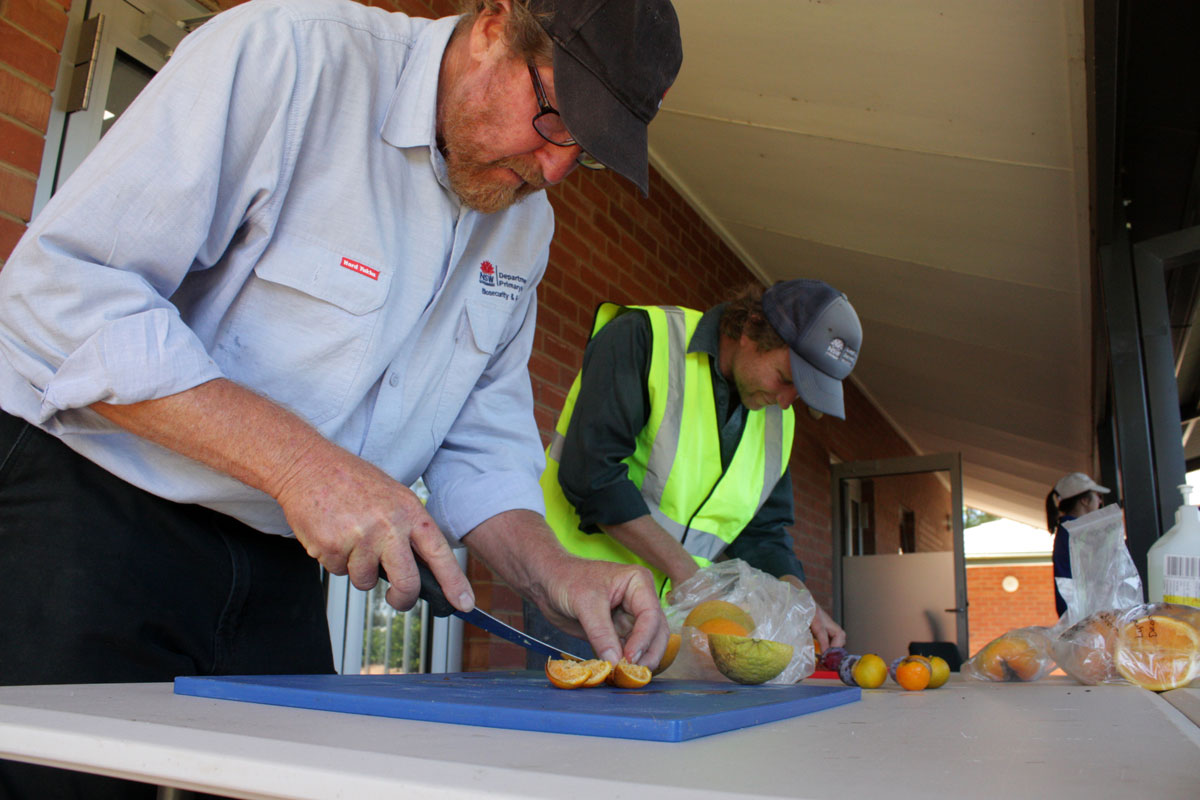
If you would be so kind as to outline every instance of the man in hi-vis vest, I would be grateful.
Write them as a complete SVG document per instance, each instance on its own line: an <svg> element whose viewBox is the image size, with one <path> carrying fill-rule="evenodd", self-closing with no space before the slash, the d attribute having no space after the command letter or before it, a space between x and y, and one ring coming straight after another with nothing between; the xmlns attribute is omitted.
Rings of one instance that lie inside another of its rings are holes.
<svg viewBox="0 0 1200 800"><path fill-rule="evenodd" d="M862 335L858 316L842 292L816 280L792 280L765 289L753 287L734 300L703 312L677 307L600 305L580 372L569 393L547 453L547 466L541 478L549 523L567 550L585 558L646 565L652 571L660 597L719 557L736 558L803 588L804 572L786 529L794 522L793 490L788 470L795 421L791 406L798 398L813 410L844 419L842 382L856 363ZM526 604L526 631L586 651L586 644L556 631L534 608ZM844 645L845 633L819 606L811 628L821 648Z"/></svg>

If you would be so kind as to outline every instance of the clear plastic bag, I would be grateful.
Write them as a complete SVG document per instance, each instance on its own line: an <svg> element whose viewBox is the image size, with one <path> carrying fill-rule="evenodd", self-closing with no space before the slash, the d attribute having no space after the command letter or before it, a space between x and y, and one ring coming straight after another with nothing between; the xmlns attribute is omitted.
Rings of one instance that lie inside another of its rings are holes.
<svg viewBox="0 0 1200 800"><path fill-rule="evenodd" d="M1129 682L1153 691L1164 691L1185 686L1200 676L1200 608L1170 603L1137 604L1124 610L1116 620L1115 644L1112 650L1112 661L1119 678L1115 682Z"/></svg>
<svg viewBox="0 0 1200 800"><path fill-rule="evenodd" d="M1060 668L1070 677L1085 685L1129 683L1116 670L1113 657L1118 624L1121 613L1118 609L1096 611L1061 632L1052 644L1053 657Z"/></svg>
<svg viewBox="0 0 1200 800"><path fill-rule="evenodd" d="M815 651L810 627L816 612L816 604L809 592L752 567L740 559L729 559L701 569L690 578L674 588L670 597L671 603L665 610L671 632L682 635L679 652L671 666L662 673L662 677L727 681L714 664L710 653L706 634L684 623L689 613L702 603L711 600L721 600L736 605L751 616L756 626L747 632L752 637L786 643L793 646L793 658L780 674L766 683L791 684L811 675L815 667Z"/></svg>
<svg viewBox="0 0 1200 800"><path fill-rule="evenodd" d="M1053 640L1052 629L1042 626L1030 626L1012 630L992 640L961 666L961 674L967 678L986 681L1014 681L1029 682L1039 680L1055 668L1055 661L1051 652L1051 645Z"/></svg>
<svg viewBox="0 0 1200 800"><path fill-rule="evenodd" d="M1140 576L1126 547L1123 514L1120 506L1112 504L1063 524L1070 536L1069 545L1072 578L1057 578L1056 583L1068 609L1055 627L1061 632L1099 611L1122 610L1141 604L1144 598Z"/></svg>

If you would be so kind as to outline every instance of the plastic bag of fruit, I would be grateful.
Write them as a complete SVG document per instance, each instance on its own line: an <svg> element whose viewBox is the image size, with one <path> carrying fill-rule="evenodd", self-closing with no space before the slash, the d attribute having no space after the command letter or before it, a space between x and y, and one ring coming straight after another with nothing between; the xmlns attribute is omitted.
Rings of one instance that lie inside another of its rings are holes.
<svg viewBox="0 0 1200 800"><path fill-rule="evenodd" d="M1070 677L1085 685L1112 684L1128 684L1116 669L1113 658L1119 619L1123 612L1117 609L1106 609L1090 614L1063 631L1052 642L1052 655L1059 667Z"/></svg>
<svg viewBox="0 0 1200 800"><path fill-rule="evenodd" d="M1187 686L1200 676L1200 608L1172 603L1138 604L1122 612L1116 619L1111 643L1112 665L1119 677L1151 691L1164 691Z"/></svg>
<svg viewBox="0 0 1200 800"><path fill-rule="evenodd" d="M753 567L739 559L728 559L698 570L696 574L673 589L666 612L671 631L681 637L677 655L662 677L779 684L796 682L813 673L816 659L810 627L817 607L810 593ZM710 646L710 633L722 638L715 640L723 650L714 653ZM780 663L786 663L778 673L769 678L759 679L778 667Z"/></svg>
<svg viewBox="0 0 1200 800"><path fill-rule="evenodd" d="M961 666L960 672L964 677L984 681L1016 681L1027 682L1039 680L1056 668L1051 649L1053 634L1052 629L1042 626L1029 626L1011 630L992 640Z"/></svg>

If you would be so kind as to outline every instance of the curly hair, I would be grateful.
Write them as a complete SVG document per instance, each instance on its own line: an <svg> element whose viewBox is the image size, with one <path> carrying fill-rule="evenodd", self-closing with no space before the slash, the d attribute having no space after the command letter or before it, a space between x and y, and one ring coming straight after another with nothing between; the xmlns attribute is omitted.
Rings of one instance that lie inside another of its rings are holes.
<svg viewBox="0 0 1200 800"><path fill-rule="evenodd" d="M754 344L760 353L786 346L786 343L770 324L766 318L762 304L762 297L766 289L756 283L746 287L727 303L720 321L720 330L722 335L739 340L744 333Z"/></svg>
<svg viewBox="0 0 1200 800"><path fill-rule="evenodd" d="M536 12L529 8L527 0L512 0L511 11L506 21L505 38L515 57L540 65L548 65L552 58L552 41L539 20L548 20L550 12ZM467 32L483 12L496 13L500 10L500 4L495 0L459 0L458 7L462 16L456 25L454 36Z"/></svg>

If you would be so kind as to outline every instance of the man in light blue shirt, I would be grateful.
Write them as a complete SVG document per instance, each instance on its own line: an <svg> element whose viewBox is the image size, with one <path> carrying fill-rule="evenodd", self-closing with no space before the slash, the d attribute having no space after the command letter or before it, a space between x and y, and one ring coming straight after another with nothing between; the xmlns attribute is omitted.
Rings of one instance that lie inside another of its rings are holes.
<svg viewBox="0 0 1200 800"><path fill-rule="evenodd" d="M385 571L390 604L407 609L418 596L414 551L428 563L454 606L469 610L475 598L446 541L463 543L559 624L588 637L605 658L657 663L667 632L647 575L625 567L600 567L566 555L544 524L538 478L543 465L527 370L536 319L535 288L546 266L554 216L542 188L563 180L578 165L612 168L647 190L646 127L680 66L678 27L669 0L482 0L462 18L418 19L338 0L254 0L217 16L194 32L36 219L0 274L0 563L4 613L47 596L74 610L104 598L102 617L130 619L161 606L165 616L117 643L144 663L144 649L176 647L145 633L151 627L171 633L204 602L188 583L213 583L213 631L227 631L234 595L259 591L243 579L292 558L278 601L283 609L319 607L320 578L309 557L366 589ZM95 633L95 619L63 621L43 611L13 621L0 657L0 683L165 679L189 671L318 671L329 659L311 630L300 649L321 650L306 663L284 659L228 662L208 651L144 671L49 668L51 639ZM152 571L170 576L168 586L129 587ZM420 477L430 490L427 510L407 487ZM249 646L247 652L286 647L286 640ZM288 629L279 610L267 628Z"/></svg>

